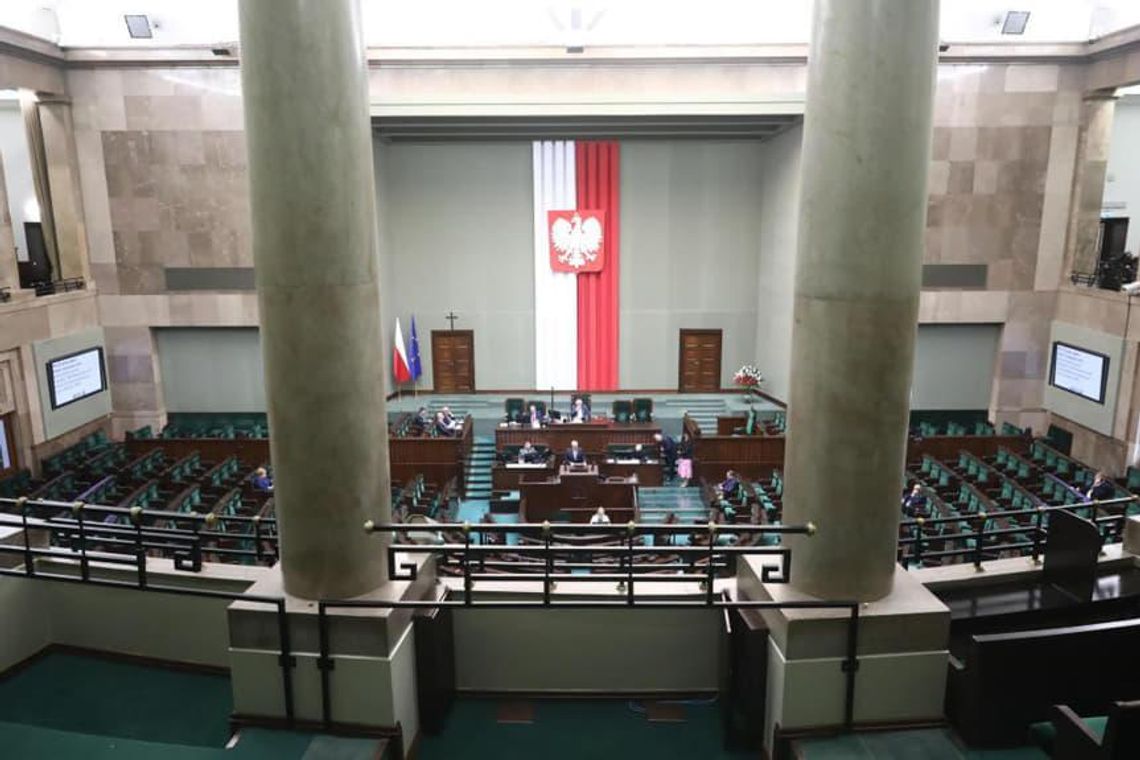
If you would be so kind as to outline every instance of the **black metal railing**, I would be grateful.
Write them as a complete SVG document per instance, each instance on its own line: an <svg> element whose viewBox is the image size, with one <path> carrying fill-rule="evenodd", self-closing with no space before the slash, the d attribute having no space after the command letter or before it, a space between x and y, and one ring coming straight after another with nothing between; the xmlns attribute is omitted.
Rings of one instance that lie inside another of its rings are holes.
<svg viewBox="0 0 1140 760"><path fill-rule="evenodd" d="M22 564L14 567L0 565L0 575L62 583L79 583L94 586L163 594L230 601L239 601L272 606L275 610L278 632L278 662L281 672L283 701L286 723L291 727L294 723L294 706L293 669L295 665L284 598L238 592L230 592L152 583L148 569L148 529L142 526L147 510L100 507L90 509L115 514L126 512L133 527L114 530L119 548L130 543L131 551L126 555L121 551L103 551L103 545L109 541L108 528L86 518L87 506L80 503L36 504L44 509L51 506L68 508L72 516L66 524L29 517L29 499L1 500L18 502L18 515L0 513L0 525L16 523L22 527L22 541L18 544L0 544L0 556L15 555L22 557ZM72 533L72 545L68 548L33 545L33 533L38 530L62 530ZM79 561L79 574L41 569L39 559ZM134 580L117 580L92 571L105 567L113 569L135 569ZM201 533L191 544L201 549ZM197 567L180 569L201 569L200 554Z"/></svg>
<svg viewBox="0 0 1140 760"><path fill-rule="evenodd" d="M318 602L318 666L321 675L322 721L327 728L333 726L331 680L335 667L330 653L329 611L340 609L570 609L581 610L624 609L684 610L689 609L748 609L753 610L822 609L847 611L846 653L840 665L845 684L843 728L850 731L854 722L856 674L858 670L858 636L859 604L854 601L765 601L733 598L714 589L718 571L732 568L738 556L777 556L779 563L762 565L759 578L766 583L790 582L790 551L786 546L751 543L717 544L721 537L761 539L765 535L814 535L814 525L791 526L730 524L684 525L645 524L583 525L540 523L502 524L369 524L364 530L390 539L385 548L390 579L416 581L419 564L415 555L437 555L443 567L457 569L462 588L433 600L322 600ZM696 580L702 593L693 599L637 596L637 584ZM480 599L476 594L476 583L484 581L520 585L518 591L530 591L534 583L541 583L541 595L531 599L506 600L498 596ZM617 584L614 597L586 599L575 596L556 597L557 583L564 581ZM486 573L493 556L505 553L539 558L535 572ZM639 537L689 535L694 546L639 545ZM405 540L409 533L438 533L443 543L412 543ZM538 538L530 545L506 545L505 538L511 534ZM598 543L568 543L559 539L577 536L599 539ZM594 555L617 557L617 564L594 562ZM560 555L589 555L586 561L564 560ZM664 564L650 561L654 556L674 558ZM483 542L488 535L505 540ZM585 569L588 573L568 572Z"/></svg>
<svg viewBox="0 0 1140 760"><path fill-rule="evenodd" d="M731 597L715 587L717 579L733 575L741 557L754 556L771 560L758 567L762 582L789 583L792 555L787 545L763 543L764 536L811 535L814 527L740 524L619 524L615 525L430 523L366 525L365 530L388 538L384 550L391 580L415 582L422 556L433 555L440 573L453 575L457 587L438 599L340 600L327 599L318 601L318 650L324 724L333 726L331 691L330 611L344 609L713 609L833 609L847 612L847 651L841 665L846 681L844 725L853 725L855 677L858 667L858 604L852 601L761 601ZM153 583L148 562L156 556L172 556L176 569L200 571L204 558L227 556L268 563L277 560L277 522L272 518L207 515L54 501L0 498L0 524L22 528L23 542L0 546L0 555L22 555L22 566L0 569L3 575L271 605L277 610L284 701L291 721L293 708L291 635L283 598L198 589ZM900 560L906 566L936 559L963 559L981 568L983 562L1014 551L1037 559L1043 555L1050 513L1063 509L1092 520L1106 539L1119 539L1128 505L1140 502L1140 495L1099 501L906 520L899 541ZM558 593L559 583L614 584L613 592L589 597ZM698 595L643 593L659 583L696 582ZM529 598L481 597L477 591L493 582L496 590L539 591ZM689 535L689 545L647 544L644 537L673 537ZM110 580L103 569L134 569L132 580ZM37 530L55 537L55 546L36 546ZM409 537L415 534L436 534L440 542L415 543ZM75 563L56 570L42 563L46 559ZM951 546L969 541L973 545L934 550L930 545L939 541ZM947 524L957 526L954 533L936 533ZM507 544L506 537L517 535L520 543ZM1009 536L1021 536L1023 540L1002 543ZM221 546L227 541L248 546Z"/></svg>
<svg viewBox="0 0 1140 760"><path fill-rule="evenodd" d="M36 296L39 297L69 292L86 289L86 281L82 278L67 278L62 280L36 282L32 286Z"/></svg>
<svg viewBox="0 0 1140 760"><path fill-rule="evenodd" d="M1066 510L1096 523L1105 541L1121 535L1128 505L1140 503L1140 496L1134 496L1050 506L1042 505L1030 510L1022 509L967 513L958 516L919 518L901 521L898 558L902 566L922 565L924 561L965 559L980 569L984 561L995 559L1000 554L1013 553L1039 560L1048 534L1048 514L1060 510ZM934 550L927 547L933 544L953 546L969 542L974 544ZM1028 536L1028 540L1001 542L1005 536ZM954 525L959 529L952 533L937 532L941 526ZM997 527L1001 520L1017 523L1007 527ZM1105 512L1106 508L1119 507L1119 513ZM966 530L961 529L962 523L970 527Z"/></svg>
<svg viewBox="0 0 1140 760"><path fill-rule="evenodd" d="M366 525L368 532L396 537L385 546L390 579L415 581L418 564L405 559L429 553L455 564L463 579L461 591L437 599L325 600L318 601L318 667L321 672L322 716L326 727L333 727L330 678L334 667L329 644L329 610L342 609L616 609L834 609L848 612L846 653L840 665L845 679L844 727L851 729L854 717L855 677L857 670L859 604L853 601L762 601L736 599L714 589L716 577L742 555L777 556L777 563L763 565L759 575L764 582L785 583L790 580L790 552L787 547L755 544L719 545L718 539L728 536L759 538L768 535L813 535L813 526L698 525L561 525L541 524L437 524L426 526L402 524ZM278 629L278 655L287 725L294 725L293 669L296 665L284 597L209 590L153 583L148 565L155 548L175 551L176 568L200 570L202 554L216 551L201 542L231 534L206 530L221 518L148 510L18 498L0 500L10 513L0 512L0 525L19 526L23 541L0 546L0 555L19 555L23 564L0 568L0 576L4 576L269 605L275 607ZM543 593L534 600L479 599L475 595L475 583L492 579L499 582L541 581ZM493 552L508 549L540 557L542 573L484 573ZM618 594L611 598L555 597L556 585L563 580L618 583ZM694 598L637 596L637 584L680 580L698 581L702 594ZM519 548L473 542L473 535L541 535L539 544ZM699 546L638 546L638 537L689 534ZM417 544L403 541L409 532L420 533L425 529L463 538L450 544ZM558 539L573 535L622 538L622 545L563 544ZM65 534L65 545L38 546L33 538L37 532ZM147 527L147 519L190 521L191 529ZM116 580L101 571L135 570L133 580ZM620 554L616 570L612 562L593 562L594 555ZM568 563L561 555L586 552L590 560ZM671 555L675 560L663 563L646 562L655 554ZM69 563L57 571L43 565L43 559ZM103 522L108 516L129 521L129 526ZM600 570L586 575L561 571L570 569ZM261 521L247 517L256 530ZM249 539L248 534L232 534L234 538ZM653 576L664 568L670 574ZM68 570L78 563L78 573Z"/></svg>
<svg viewBox="0 0 1140 760"><path fill-rule="evenodd" d="M71 551L82 559L92 547L112 557L104 561L129 563L138 551L172 559L178 569L199 572L205 558L213 557L239 563L272 565L279 557L276 519L272 517L225 515L88 504L82 501L60 501L21 498L0 498L0 524L49 531L53 545Z"/></svg>

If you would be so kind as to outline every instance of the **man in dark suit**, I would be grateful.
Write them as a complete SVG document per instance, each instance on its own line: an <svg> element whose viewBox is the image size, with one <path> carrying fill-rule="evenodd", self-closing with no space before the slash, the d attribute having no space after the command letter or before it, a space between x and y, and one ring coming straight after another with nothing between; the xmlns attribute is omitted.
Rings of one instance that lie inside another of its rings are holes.
<svg viewBox="0 0 1140 760"><path fill-rule="evenodd" d="M570 447L564 454L564 464L570 465L587 463L585 452L581 449L577 440L572 440Z"/></svg>
<svg viewBox="0 0 1140 760"><path fill-rule="evenodd" d="M519 450L518 457L520 463L534 463L538 462L540 458L538 450L534 447L531 441L527 440Z"/></svg>
<svg viewBox="0 0 1140 760"><path fill-rule="evenodd" d="M536 405L532 403L529 407L525 420L532 428L536 428L540 427L546 423L546 417L544 413L538 409Z"/></svg>
<svg viewBox="0 0 1140 760"><path fill-rule="evenodd" d="M1101 501L1113 498L1115 494L1115 488L1104 472L1097 472L1095 476L1093 485L1086 493L1086 497L1092 500Z"/></svg>
<svg viewBox="0 0 1140 760"><path fill-rule="evenodd" d="M928 500L924 492L921 484L915 483L912 489L903 500L903 511L909 517L927 517Z"/></svg>
<svg viewBox="0 0 1140 760"><path fill-rule="evenodd" d="M666 474L666 478L672 478L675 471L675 465L677 457L677 445L675 440L669 435L660 433L655 433L654 438L659 447L660 453L665 462Z"/></svg>

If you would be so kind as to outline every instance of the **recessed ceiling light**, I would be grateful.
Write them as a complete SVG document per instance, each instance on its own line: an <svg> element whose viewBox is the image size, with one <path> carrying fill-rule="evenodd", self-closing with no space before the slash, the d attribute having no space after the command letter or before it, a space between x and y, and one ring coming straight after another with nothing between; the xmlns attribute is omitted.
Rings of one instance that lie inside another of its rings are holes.
<svg viewBox="0 0 1140 760"><path fill-rule="evenodd" d="M1009 11L1005 16L1002 26L1001 34L1005 35L1019 35L1024 34L1030 15L1030 11Z"/></svg>
<svg viewBox="0 0 1140 760"><path fill-rule="evenodd" d="M142 14L128 14L123 16L131 39L149 39L153 38L153 32L149 17Z"/></svg>

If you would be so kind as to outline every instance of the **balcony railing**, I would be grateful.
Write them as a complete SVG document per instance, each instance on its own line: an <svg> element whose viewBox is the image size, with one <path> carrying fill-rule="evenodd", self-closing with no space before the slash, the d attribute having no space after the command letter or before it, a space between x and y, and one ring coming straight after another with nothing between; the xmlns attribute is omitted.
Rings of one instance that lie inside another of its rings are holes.
<svg viewBox="0 0 1140 760"><path fill-rule="evenodd" d="M1036 562L1041 556L1048 533L1048 516L1053 512L1064 510L1088 519L1096 525L1106 543L1121 536L1128 506L1140 502L1139 496L1025 509L970 513L946 517L917 518L901 522L898 555L899 562L906 568L926 561L963 558L981 569L984 562L1006 553L1027 554ZM932 550L930 544L964 544L972 541L973 545L956 548ZM1002 539L1008 536L1029 537L1025 540L1002 543ZM1018 522L1010 527L995 527L1002 520ZM938 532L946 525L955 526L955 533ZM970 529L962 530L962 524L968 525Z"/></svg>

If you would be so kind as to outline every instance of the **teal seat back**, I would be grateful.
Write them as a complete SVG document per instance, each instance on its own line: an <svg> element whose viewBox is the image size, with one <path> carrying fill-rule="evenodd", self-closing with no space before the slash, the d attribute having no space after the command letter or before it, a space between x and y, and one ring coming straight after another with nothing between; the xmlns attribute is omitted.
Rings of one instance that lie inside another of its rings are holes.
<svg viewBox="0 0 1140 760"><path fill-rule="evenodd" d="M653 417L653 400L649 397L640 397L632 399L633 417L639 422L650 422Z"/></svg>
<svg viewBox="0 0 1140 760"><path fill-rule="evenodd" d="M632 418L634 413L633 408L633 403L628 400L615 400L611 406L612 418L619 423L624 423L629 422Z"/></svg>

